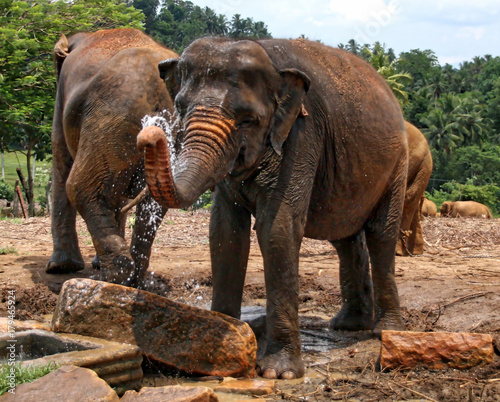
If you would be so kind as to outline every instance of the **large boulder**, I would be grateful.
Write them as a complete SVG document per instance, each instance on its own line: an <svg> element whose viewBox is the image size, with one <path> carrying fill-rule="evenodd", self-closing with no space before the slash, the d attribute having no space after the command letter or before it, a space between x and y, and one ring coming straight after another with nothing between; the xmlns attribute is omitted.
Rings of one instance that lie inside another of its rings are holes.
<svg viewBox="0 0 500 402"><path fill-rule="evenodd" d="M15 394L8 392L0 397L0 401L4 402L13 401L19 402L48 401L111 402L118 402L120 399L114 390L92 370L74 366L62 366L57 370L42 377L30 383L26 383L18 385L15 390Z"/></svg>
<svg viewBox="0 0 500 402"><path fill-rule="evenodd" d="M133 288L89 279L71 279L63 284L54 314L52 324L52 331L74 333L137 345L148 358L190 374L210 376L253 377L255 373L257 343L254 335L248 324L223 314L193 307L172 301L160 296Z"/></svg>
<svg viewBox="0 0 500 402"><path fill-rule="evenodd" d="M381 347L380 364L383 369L404 368L410 368L420 365L435 369L440 369L448 366L457 369L466 369L480 364L491 363L493 358L493 338L487 334L434 332L436 333L388 331L383 331Z"/></svg>

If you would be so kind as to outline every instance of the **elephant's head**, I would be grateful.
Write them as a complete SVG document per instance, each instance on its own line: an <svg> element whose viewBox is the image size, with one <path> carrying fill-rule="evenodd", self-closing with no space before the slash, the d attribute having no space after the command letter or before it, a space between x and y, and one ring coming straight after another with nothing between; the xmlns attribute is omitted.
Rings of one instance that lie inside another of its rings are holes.
<svg viewBox="0 0 500 402"><path fill-rule="evenodd" d="M191 205L202 193L229 175L237 180L244 180L254 171L261 161L268 147L272 146L277 153L281 154L283 144L302 109L302 102L310 82L306 74L294 69L278 69L262 46L250 40L236 41L219 38L206 38L196 41L185 50L179 59L170 59L160 63L159 70L169 88L174 88L175 108L180 120L180 130L177 137L179 151L172 174L166 140L162 130L156 127L147 127L138 135L138 147L145 150L145 160L147 181L153 195L159 203L166 207L181 208Z"/></svg>
<svg viewBox="0 0 500 402"><path fill-rule="evenodd" d="M453 202L448 201L444 201L440 209L441 217L445 217L450 215L452 211L453 206Z"/></svg>

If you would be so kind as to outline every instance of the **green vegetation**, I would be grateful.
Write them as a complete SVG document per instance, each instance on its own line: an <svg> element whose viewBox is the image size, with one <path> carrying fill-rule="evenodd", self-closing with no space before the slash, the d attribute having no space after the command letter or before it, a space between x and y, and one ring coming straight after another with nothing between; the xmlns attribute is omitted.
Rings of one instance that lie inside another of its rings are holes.
<svg viewBox="0 0 500 402"><path fill-rule="evenodd" d="M17 254L17 250L13 247L3 247L5 248L0 248L0 255L15 254Z"/></svg>
<svg viewBox="0 0 500 402"><path fill-rule="evenodd" d="M60 367L54 363L50 363L44 366L31 366L25 367L18 363L13 366L8 366L10 365L4 363L0 365L0 396L7 392L10 388L10 384L7 377L11 372L11 368L14 368L15 381L15 385L18 386L19 384L32 382L58 369Z"/></svg>

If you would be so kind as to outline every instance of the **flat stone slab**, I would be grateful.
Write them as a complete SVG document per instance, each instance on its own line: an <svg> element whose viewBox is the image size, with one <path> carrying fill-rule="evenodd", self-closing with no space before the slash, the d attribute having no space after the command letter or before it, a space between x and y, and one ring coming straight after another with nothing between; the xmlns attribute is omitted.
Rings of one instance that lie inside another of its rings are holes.
<svg viewBox="0 0 500 402"><path fill-rule="evenodd" d="M209 388L205 387L168 386L162 387L148 387L142 388L139 392L131 391L127 391L121 399L121 402L191 402L218 402L218 399L213 390Z"/></svg>
<svg viewBox="0 0 500 402"><path fill-rule="evenodd" d="M409 368L421 365L433 369L441 369L447 366L458 369L467 369L477 365L491 363L493 358L493 338L487 334L463 333L428 332L383 331L380 359L381 369Z"/></svg>
<svg viewBox="0 0 500 402"><path fill-rule="evenodd" d="M44 366L51 363L61 366L77 366L91 369L111 386L115 388L119 395L130 389L139 389L143 377L142 366L142 353L137 346L125 344L73 334L61 334L40 330L29 330L15 333L13 338L8 334L0 335L0 354L6 356L10 346L14 345L15 361L25 366ZM12 339L15 339L15 343L11 343Z"/></svg>
<svg viewBox="0 0 500 402"><path fill-rule="evenodd" d="M47 401L51 401L108 402L116 402L120 400L116 392L92 370L74 366L63 366L57 370L42 377L30 383L19 384L15 389L15 394L8 392L0 397L0 402L7 402L11 401L20 402Z"/></svg>
<svg viewBox="0 0 500 402"><path fill-rule="evenodd" d="M257 379L246 379L242 380L233 380L223 381L219 386L215 387L215 392L231 393L251 395L267 395L273 393L275 390L275 381L271 380Z"/></svg>
<svg viewBox="0 0 500 402"><path fill-rule="evenodd" d="M53 317L52 326L53 331L74 333L137 345L148 358L190 374L209 376L254 377L255 373L257 343L254 335L248 324L225 315L175 302L148 292L115 284L87 279L71 279L63 284Z"/></svg>

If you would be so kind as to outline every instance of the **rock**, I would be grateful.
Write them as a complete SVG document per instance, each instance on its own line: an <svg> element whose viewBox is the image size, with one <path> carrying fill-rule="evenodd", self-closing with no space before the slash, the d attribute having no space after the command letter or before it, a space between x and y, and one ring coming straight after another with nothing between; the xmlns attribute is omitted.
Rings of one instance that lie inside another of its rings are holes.
<svg viewBox="0 0 500 402"><path fill-rule="evenodd" d="M11 321L10 327L15 329L16 332L33 329L39 329L43 330L50 331L50 323L48 324L44 322L40 322L33 320L28 320L22 321L16 320L9 320L8 317L0 317L0 333L9 333L9 321ZM13 325L12 322L13 321Z"/></svg>
<svg viewBox="0 0 500 402"><path fill-rule="evenodd" d="M195 387L173 386L155 387L148 387L142 388L139 392L133 391L127 391L121 399L120 402L138 402L142 401L147 402L162 402L166 401L173 402L217 402L218 399L213 390L206 387Z"/></svg>
<svg viewBox="0 0 500 402"><path fill-rule="evenodd" d="M261 395L266 395L274 392L275 388L275 381L271 380L255 379L256 380L249 379L247 380L233 380L225 381L215 388L215 392L232 393L240 394Z"/></svg>
<svg viewBox="0 0 500 402"><path fill-rule="evenodd" d="M432 369L440 369L446 366L458 369L466 369L484 363L491 363L493 358L493 338L487 334L461 333L451 333L439 332L433 333L413 332L383 331L380 359L380 364L383 369L391 369L399 367L408 368L422 365Z"/></svg>
<svg viewBox="0 0 500 402"><path fill-rule="evenodd" d="M112 402L120 400L115 391L103 380L99 378L95 372L89 369L73 366L62 366L57 370L44 376L30 383L26 383L18 385L15 390L15 395L8 392L0 397L1 402L15 401L20 402L45 401L56 401L103 402L111 401Z"/></svg>
<svg viewBox="0 0 500 402"><path fill-rule="evenodd" d="M137 345L148 358L191 374L210 376L254 377L255 373L256 353L257 346L255 336L247 324L226 315L181 304L148 292L119 285L87 279L72 279L64 283L59 297L52 321L52 330L60 332L69 332Z"/></svg>

